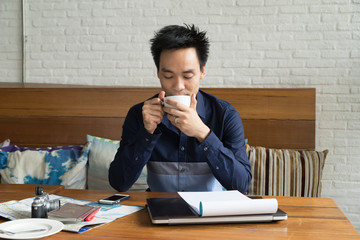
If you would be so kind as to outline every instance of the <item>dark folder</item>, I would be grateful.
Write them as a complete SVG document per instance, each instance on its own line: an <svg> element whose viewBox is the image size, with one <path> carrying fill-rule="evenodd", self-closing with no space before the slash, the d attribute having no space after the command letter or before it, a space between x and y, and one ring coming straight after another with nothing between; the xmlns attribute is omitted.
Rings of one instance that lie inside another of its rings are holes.
<svg viewBox="0 0 360 240"><path fill-rule="evenodd" d="M262 214L246 215L224 216L218 216L206 217L200 216L188 205L186 201L181 198L147 198L147 207L151 220L153 224L167 224L171 225L180 224L204 224L227 223L238 223L261 222L267 222L283 220L287 220L287 214L279 209L276 213L272 214Z"/></svg>

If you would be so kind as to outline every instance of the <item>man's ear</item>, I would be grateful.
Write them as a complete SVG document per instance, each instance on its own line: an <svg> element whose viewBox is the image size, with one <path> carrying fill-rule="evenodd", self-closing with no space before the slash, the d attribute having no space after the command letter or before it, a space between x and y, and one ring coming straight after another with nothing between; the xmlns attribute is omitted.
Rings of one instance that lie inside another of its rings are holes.
<svg viewBox="0 0 360 240"><path fill-rule="evenodd" d="M200 79L203 79L205 77L206 71L206 64L205 64L202 69L201 72Z"/></svg>

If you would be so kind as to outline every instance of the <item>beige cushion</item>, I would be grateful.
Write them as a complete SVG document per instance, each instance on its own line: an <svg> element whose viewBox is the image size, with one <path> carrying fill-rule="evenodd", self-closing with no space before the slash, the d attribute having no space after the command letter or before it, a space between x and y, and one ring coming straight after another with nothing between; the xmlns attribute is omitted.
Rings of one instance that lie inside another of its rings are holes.
<svg viewBox="0 0 360 240"><path fill-rule="evenodd" d="M90 149L89 158L88 179L88 189L105 190L114 190L109 183L108 177L108 173L109 167L115 156L120 144L120 140L114 140L95 136L87 135L87 141L92 142ZM146 165L143 169L141 174L137 180L129 190L130 191L144 191L148 188L147 181L147 170Z"/></svg>
<svg viewBox="0 0 360 240"><path fill-rule="evenodd" d="M266 148L258 146L254 147L255 146L246 145L246 150L252 169L252 180L249 189L249 195L292 196L315 197L320 197L321 193L321 182L322 174L328 150L322 151L313 151L285 149L278 149Z"/></svg>

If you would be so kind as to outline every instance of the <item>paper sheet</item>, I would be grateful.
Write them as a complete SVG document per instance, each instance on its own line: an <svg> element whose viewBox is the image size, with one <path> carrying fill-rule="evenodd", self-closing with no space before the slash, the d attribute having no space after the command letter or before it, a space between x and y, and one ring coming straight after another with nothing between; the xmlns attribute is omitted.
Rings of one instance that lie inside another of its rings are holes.
<svg viewBox="0 0 360 240"><path fill-rule="evenodd" d="M278 203L276 199L251 199L242 194L238 191L223 191L219 192L179 192L178 194L201 216L214 216L235 215L262 214L275 213L278 208Z"/></svg>

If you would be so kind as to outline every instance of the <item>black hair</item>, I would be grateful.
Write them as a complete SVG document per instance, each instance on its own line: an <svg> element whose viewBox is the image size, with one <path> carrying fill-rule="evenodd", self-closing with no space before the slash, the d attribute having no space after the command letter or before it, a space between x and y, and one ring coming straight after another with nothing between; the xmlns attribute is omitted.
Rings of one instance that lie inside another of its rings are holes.
<svg viewBox="0 0 360 240"><path fill-rule="evenodd" d="M185 24L185 26L172 25L166 26L156 32L154 38L150 39L151 47L151 52L156 66L159 71L160 56L162 51L165 50L189 48L194 47L196 50L200 66L201 71L206 64L209 52L209 42L205 31L201 31L196 26L192 25Z"/></svg>

